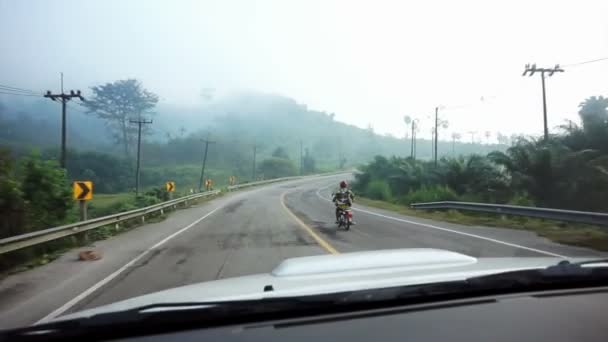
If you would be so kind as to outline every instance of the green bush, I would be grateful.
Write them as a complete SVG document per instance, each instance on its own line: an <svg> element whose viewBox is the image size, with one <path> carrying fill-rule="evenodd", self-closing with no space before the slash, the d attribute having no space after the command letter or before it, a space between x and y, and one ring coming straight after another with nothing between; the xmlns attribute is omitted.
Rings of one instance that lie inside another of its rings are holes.
<svg viewBox="0 0 608 342"><path fill-rule="evenodd" d="M297 174L296 168L293 162L287 159L273 157L268 159L263 160L262 162L258 167L258 174L263 175L265 179L270 179L283 177L294 176Z"/></svg>
<svg viewBox="0 0 608 342"><path fill-rule="evenodd" d="M368 185L365 191L365 195L371 199L388 201L392 198L391 191L389 185L383 180L372 180Z"/></svg>
<svg viewBox="0 0 608 342"><path fill-rule="evenodd" d="M145 193L145 196L152 197L154 197L161 201L168 201L169 199L169 192L167 192L165 188L156 187L151 189Z"/></svg>
<svg viewBox="0 0 608 342"><path fill-rule="evenodd" d="M428 187L424 186L419 189L414 191L409 192L407 195L400 198L399 202L403 204L420 203L442 201L453 201L458 199L458 196L451 189L446 186L432 186Z"/></svg>
<svg viewBox="0 0 608 342"><path fill-rule="evenodd" d="M56 161L47 161L41 160L38 153L32 153L30 156L23 159L20 172L21 180L21 189L23 193L23 199L26 205L25 212L27 216L27 224L29 229L34 230L42 229L59 225L65 223L68 212L73 204L72 196L70 186L67 181L65 171L59 167Z"/></svg>
<svg viewBox="0 0 608 342"><path fill-rule="evenodd" d="M133 202L134 201L123 201L119 202L116 202L102 208L98 208L93 205L90 205L88 210L89 212L89 217L98 217L105 216L121 212L132 210L137 208Z"/></svg>
<svg viewBox="0 0 608 342"><path fill-rule="evenodd" d="M508 204L514 205L525 206L535 206L534 202L525 194L519 194L517 195L516 195L510 200Z"/></svg>
<svg viewBox="0 0 608 342"><path fill-rule="evenodd" d="M139 208L150 206L162 202L159 198L151 196L145 195L141 196L138 196L135 200L135 206Z"/></svg>

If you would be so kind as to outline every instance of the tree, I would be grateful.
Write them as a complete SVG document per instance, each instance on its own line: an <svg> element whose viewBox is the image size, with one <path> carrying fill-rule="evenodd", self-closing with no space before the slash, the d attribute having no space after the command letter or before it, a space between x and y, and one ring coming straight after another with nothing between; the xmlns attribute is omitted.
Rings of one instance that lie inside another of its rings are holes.
<svg viewBox="0 0 608 342"><path fill-rule="evenodd" d="M506 153L498 152L493 152L488 155L496 163L504 167L509 175L510 187L529 194L535 202L540 205L558 208L586 210L600 210L607 207L603 198L608 190L608 173L606 169L608 162L598 151L590 150L573 151L558 140L540 141L521 139L517 143L508 149Z"/></svg>
<svg viewBox="0 0 608 342"><path fill-rule="evenodd" d="M404 122L406 126L405 140L406 139L408 138L409 131L409 127L412 121L412 118L410 116L406 115L405 117L404 115Z"/></svg>
<svg viewBox="0 0 608 342"><path fill-rule="evenodd" d="M295 176L297 173L296 168L293 162L287 159L281 158L272 157L261 162L258 168L258 172L263 175L265 179L279 178L282 177Z"/></svg>
<svg viewBox="0 0 608 342"><path fill-rule="evenodd" d="M499 144L505 145L509 145L510 140L508 136L503 134L499 132L497 132L497 140Z"/></svg>
<svg viewBox="0 0 608 342"><path fill-rule="evenodd" d="M273 157L283 159L289 159L289 157L286 151L283 147L278 147L273 151L272 156Z"/></svg>
<svg viewBox="0 0 608 342"><path fill-rule="evenodd" d="M143 88L141 83L134 79L129 79L125 80L120 80L91 88L93 94L90 99L85 101L85 105L88 109L88 112L106 121L106 124L110 129L117 144L123 147L125 157L129 157L132 145L136 138L137 128L129 124L129 120L133 118L140 118L145 114L153 114L149 111L154 108L159 100L157 95Z"/></svg>
<svg viewBox="0 0 608 342"><path fill-rule="evenodd" d="M608 122L608 98L604 98L603 96L595 97L597 96L592 96L579 104L580 111L579 112L583 125L584 130L590 129L596 126L605 126Z"/></svg>
<svg viewBox="0 0 608 342"><path fill-rule="evenodd" d="M49 160L45 161L41 160L39 155L34 153L25 159L21 168L21 187L26 207L27 222L29 227L36 229L46 228L58 225L64 222L67 216L68 211L72 206L71 190L64 169L59 168L57 162Z"/></svg>
<svg viewBox="0 0 608 342"><path fill-rule="evenodd" d="M508 198L507 185L506 180L497 167L491 163L487 158L479 155L472 155L467 157L452 158L442 159L440 167L435 170L440 184L445 184L459 195L469 194L478 197L485 202L503 201Z"/></svg>
<svg viewBox="0 0 608 342"><path fill-rule="evenodd" d="M303 171L305 174L308 173L314 173L316 169L315 163L316 164L315 160L310 153L308 149L306 149L304 154L302 164L303 162Z"/></svg>
<svg viewBox="0 0 608 342"><path fill-rule="evenodd" d="M95 185L95 193L112 193L126 191L133 185L133 174L131 164L128 160L113 155L96 152L86 152L70 151L71 161L68 165L68 175L70 179L87 180L93 181Z"/></svg>
<svg viewBox="0 0 608 342"><path fill-rule="evenodd" d="M592 96L579 105L580 110L579 113L582 123L582 129L585 134L587 142L587 148L592 148L607 152L608 152L608 98Z"/></svg>
<svg viewBox="0 0 608 342"><path fill-rule="evenodd" d="M14 166L14 160L7 149L2 148L0 151L0 238L3 238L24 233L23 229L25 220L24 217L25 212L24 207L24 203L19 183L15 177Z"/></svg>
<svg viewBox="0 0 608 342"><path fill-rule="evenodd" d="M347 160L345 156L341 155L340 157L339 155L339 168L340 170L344 169L345 166L348 160Z"/></svg>

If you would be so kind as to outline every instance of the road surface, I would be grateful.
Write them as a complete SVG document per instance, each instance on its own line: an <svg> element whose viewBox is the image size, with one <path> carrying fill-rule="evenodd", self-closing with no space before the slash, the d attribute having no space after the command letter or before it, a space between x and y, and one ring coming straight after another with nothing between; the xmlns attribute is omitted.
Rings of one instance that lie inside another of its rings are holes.
<svg viewBox="0 0 608 342"><path fill-rule="evenodd" d="M598 252L582 248L560 245L525 231L483 227L469 227L400 215L392 212L356 205L354 211L356 225L349 231L338 231L334 222L333 208L329 200L331 191L343 176L327 176L309 179L284 182L232 193L190 208L176 211L163 221L142 226L128 232L94 244L94 249L103 252L102 260L87 262L77 261L78 250L72 251L47 265L3 279L0 283L0 328L31 324L63 314L114 302L135 296L192 283L271 271L281 261L290 257L380 249L428 247L450 250L477 257L600 256Z"/></svg>

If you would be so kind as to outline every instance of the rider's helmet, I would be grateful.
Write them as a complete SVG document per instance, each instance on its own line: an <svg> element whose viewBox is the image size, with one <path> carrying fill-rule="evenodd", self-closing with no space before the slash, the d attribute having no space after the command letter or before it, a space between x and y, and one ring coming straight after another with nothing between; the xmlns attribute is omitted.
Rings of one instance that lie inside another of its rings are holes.
<svg viewBox="0 0 608 342"><path fill-rule="evenodd" d="M348 187L348 183L347 182L343 180L343 181L340 182L340 188L342 188L343 189Z"/></svg>

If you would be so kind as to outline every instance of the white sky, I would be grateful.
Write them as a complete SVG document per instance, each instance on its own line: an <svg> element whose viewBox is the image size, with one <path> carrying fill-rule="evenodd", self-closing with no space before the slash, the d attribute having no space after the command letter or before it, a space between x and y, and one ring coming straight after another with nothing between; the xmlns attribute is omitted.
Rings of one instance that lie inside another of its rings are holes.
<svg viewBox="0 0 608 342"><path fill-rule="evenodd" d="M451 123L448 132L497 131L512 133L540 134L542 130L542 110L540 76L521 77L525 63L537 63L539 67L551 67L557 63L564 65L608 56L608 1L381 1L280 0L272 1L107 1L32 1L0 0L0 84L39 90L58 89L58 72L65 72L66 88L83 89L95 84L131 77L141 79L147 88L159 94L165 102L191 105L199 103L202 88L216 88L220 93L240 89L250 89L287 95L312 108L336 113L336 119L364 127L371 122L377 132L404 135L403 115L421 118L421 136L429 136L430 121L427 117L439 104L446 107L440 114ZM566 118L577 119L577 104L590 95L608 95L608 61L566 68L565 72L548 79L547 88L550 127L558 125Z"/></svg>

